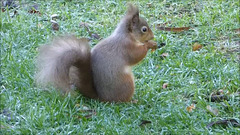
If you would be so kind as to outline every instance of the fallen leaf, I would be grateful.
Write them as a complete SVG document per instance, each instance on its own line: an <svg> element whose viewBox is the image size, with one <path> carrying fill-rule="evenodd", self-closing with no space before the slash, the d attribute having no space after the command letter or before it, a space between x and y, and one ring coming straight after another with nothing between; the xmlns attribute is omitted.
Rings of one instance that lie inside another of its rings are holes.
<svg viewBox="0 0 240 135"><path fill-rule="evenodd" d="M194 45L192 47L192 51L195 51L200 50L203 46L202 45L198 43L194 43Z"/></svg>
<svg viewBox="0 0 240 135"><path fill-rule="evenodd" d="M226 120L221 120L214 122L209 123L206 127L207 128L209 128L213 126L214 125L223 125L228 126L226 125L230 124L234 127L240 127L240 124L236 121L238 120L232 119L224 119Z"/></svg>
<svg viewBox="0 0 240 135"><path fill-rule="evenodd" d="M212 92L210 96L211 103L212 102L220 102L228 99L226 95L225 95L223 90L221 88L220 90L216 92Z"/></svg>
<svg viewBox="0 0 240 135"><path fill-rule="evenodd" d="M162 87L164 89L166 89L168 87L168 83L164 83Z"/></svg>
<svg viewBox="0 0 240 135"><path fill-rule="evenodd" d="M59 25L56 21L52 20L51 21L52 25L52 29L58 31L59 29Z"/></svg>
<svg viewBox="0 0 240 135"><path fill-rule="evenodd" d="M158 27L157 25L156 29L166 31L179 32L181 32L186 31L190 29L190 27L180 27L176 28L172 27Z"/></svg>
<svg viewBox="0 0 240 135"><path fill-rule="evenodd" d="M209 105L207 105L206 108L209 112L216 116L217 116L219 112L218 110L219 109L213 108Z"/></svg>
<svg viewBox="0 0 240 135"><path fill-rule="evenodd" d="M195 104L191 104L191 105L186 108L186 109L188 112L192 112L195 108Z"/></svg>
<svg viewBox="0 0 240 135"><path fill-rule="evenodd" d="M213 95L209 98L211 98L211 102L219 102L225 100L227 100L227 96L225 95Z"/></svg>
<svg viewBox="0 0 240 135"><path fill-rule="evenodd" d="M143 126L147 124L150 124L152 122L147 120L142 120L140 125L138 126Z"/></svg>
<svg viewBox="0 0 240 135"><path fill-rule="evenodd" d="M37 14L41 15L40 11L38 9L39 6L37 4L33 5L32 7L30 7L28 12L32 14Z"/></svg>

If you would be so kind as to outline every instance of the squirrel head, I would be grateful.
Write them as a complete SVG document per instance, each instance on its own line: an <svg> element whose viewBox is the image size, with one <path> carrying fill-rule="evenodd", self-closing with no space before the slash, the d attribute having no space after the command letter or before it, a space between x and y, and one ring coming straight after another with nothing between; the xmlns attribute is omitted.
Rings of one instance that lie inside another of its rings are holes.
<svg viewBox="0 0 240 135"><path fill-rule="evenodd" d="M145 20L145 19L139 16L139 11L138 7L134 6L131 4L129 4L127 13L124 18L125 20L126 18L126 25L127 31L133 34L135 39L143 43L154 38L153 32L152 31Z"/></svg>

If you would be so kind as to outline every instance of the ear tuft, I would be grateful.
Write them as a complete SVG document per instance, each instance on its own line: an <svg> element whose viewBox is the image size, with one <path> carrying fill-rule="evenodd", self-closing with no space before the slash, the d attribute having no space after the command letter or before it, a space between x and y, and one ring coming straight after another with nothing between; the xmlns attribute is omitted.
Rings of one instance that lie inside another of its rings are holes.
<svg viewBox="0 0 240 135"><path fill-rule="evenodd" d="M138 7L137 7L130 3L128 3L128 7L127 16L130 16L132 19L132 23L133 25L138 24L139 20L139 11Z"/></svg>
<svg viewBox="0 0 240 135"><path fill-rule="evenodd" d="M128 3L128 8L127 15L133 15L131 16L138 15L139 17L139 11L138 7L137 7L130 3Z"/></svg>

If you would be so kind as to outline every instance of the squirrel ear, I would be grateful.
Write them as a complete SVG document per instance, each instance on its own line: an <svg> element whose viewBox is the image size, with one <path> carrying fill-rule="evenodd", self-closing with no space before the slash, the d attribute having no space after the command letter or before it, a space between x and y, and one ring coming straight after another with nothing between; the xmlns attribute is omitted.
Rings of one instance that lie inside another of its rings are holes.
<svg viewBox="0 0 240 135"><path fill-rule="evenodd" d="M132 17L132 21L133 25L139 22L139 11L138 7L135 6L131 4L128 4L128 10L127 15L133 16Z"/></svg>

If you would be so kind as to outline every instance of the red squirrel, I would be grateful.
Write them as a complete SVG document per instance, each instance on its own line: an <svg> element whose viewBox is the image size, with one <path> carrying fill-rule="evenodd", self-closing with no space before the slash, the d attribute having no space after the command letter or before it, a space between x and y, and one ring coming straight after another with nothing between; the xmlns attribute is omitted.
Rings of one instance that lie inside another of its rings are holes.
<svg viewBox="0 0 240 135"><path fill-rule="evenodd" d="M145 19L139 16L139 9L131 4L129 4L128 10L125 16L121 20L117 27L111 35L101 41L91 49L88 43L88 40L84 38L79 39L73 36L66 36L55 38L52 43L41 47L37 61L38 72L37 75L37 82L41 84L46 84L51 83L64 92L69 92L71 89L71 85L74 85L81 94L87 97L109 102L130 102L134 92L134 78L131 67L141 61L146 55L149 49L157 49L157 43L151 40L155 37L154 36Z"/></svg>

